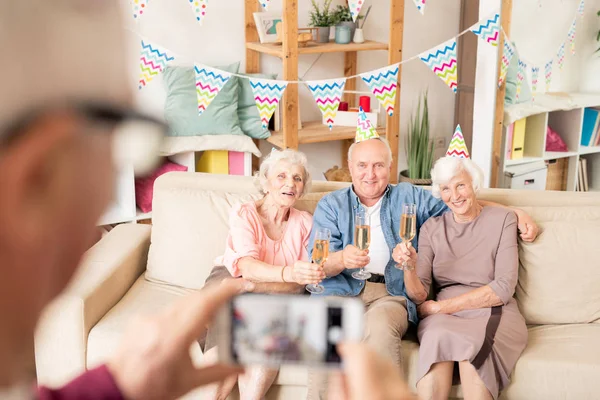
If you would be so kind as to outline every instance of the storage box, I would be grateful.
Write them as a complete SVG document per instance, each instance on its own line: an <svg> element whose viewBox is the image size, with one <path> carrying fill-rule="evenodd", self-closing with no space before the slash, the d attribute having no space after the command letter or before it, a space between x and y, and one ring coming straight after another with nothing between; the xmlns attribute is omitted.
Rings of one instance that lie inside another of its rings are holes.
<svg viewBox="0 0 600 400"><path fill-rule="evenodd" d="M228 151L224 150L213 150L209 151L204 151L197 163L197 172L200 172L216 174L229 174L229 162Z"/></svg>
<svg viewBox="0 0 600 400"><path fill-rule="evenodd" d="M569 160L568 158L561 158L554 160L548 160L547 162L548 168L547 173L546 190L565 191L567 187L568 170Z"/></svg>
<svg viewBox="0 0 600 400"><path fill-rule="evenodd" d="M338 111L334 121L334 126L356 127L358 123L358 111ZM373 127L378 127L378 113L374 112L365 113L370 121ZM323 118L323 124L327 124L325 118Z"/></svg>
<svg viewBox="0 0 600 400"><path fill-rule="evenodd" d="M539 190L545 190L546 186L547 170L547 166L544 160L538 162L528 163L514 166L506 167L505 172L505 187L512 189Z"/></svg>
<svg viewBox="0 0 600 400"><path fill-rule="evenodd" d="M245 172L245 153L241 152L230 151L228 155L229 175L235 175L244 176Z"/></svg>

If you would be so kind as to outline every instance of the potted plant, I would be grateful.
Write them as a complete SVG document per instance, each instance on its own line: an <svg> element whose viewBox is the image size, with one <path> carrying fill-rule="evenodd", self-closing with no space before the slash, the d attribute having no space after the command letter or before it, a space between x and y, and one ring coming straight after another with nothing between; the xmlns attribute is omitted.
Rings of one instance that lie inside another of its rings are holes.
<svg viewBox="0 0 600 400"><path fill-rule="evenodd" d="M333 13L332 20L332 25L335 25L335 39L336 43L343 44L350 43L355 34L356 24L353 20L351 12L348 5L345 6L339 5ZM362 18L362 16L359 16L358 19Z"/></svg>
<svg viewBox="0 0 600 400"><path fill-rule="evenodd" d="M598 42L600 42L600 29L597 33L596 40ZM600 17L600 9L597 13L597 16ZM599 52L600 51L600 47L595 51L595 52Z"/></svg>
<svg viewBox="0 0 600 400"><path fill-rule="evenodd" d="M322 9L316 2L316 0L311 0L312 6L312 10L310 14L310 21L309 25L317 28L316 42L321 43L328 43L330 35L330 28L332 24L332 15L330 11L330 8L332 0L325 0Z"/></svg>
<svg viewBox="0 0 600 400"><path fill-rule="evenodd" d="M431 172L434 156L434 148L433 141L430 140L430 127L429 122L427 93L425 93L422 99L420 97L416 112L409 122L408 133L406 141L406 152L408 169L400 172L399 181L404 182L408 182L418 185L431 185Z"/></svg>

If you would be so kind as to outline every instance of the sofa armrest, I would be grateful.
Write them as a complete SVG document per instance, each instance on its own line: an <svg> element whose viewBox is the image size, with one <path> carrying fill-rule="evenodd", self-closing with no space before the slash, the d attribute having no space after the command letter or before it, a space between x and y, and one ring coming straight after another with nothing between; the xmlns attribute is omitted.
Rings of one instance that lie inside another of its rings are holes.
<svg viewBox="0 0 600 400"><path fill-rule="evenodd" d="M45 309L40 319L35 336L35 357L38 383L52 387L62 385L86 370L86 353L88 337L91 328L115 305L120 301L140 275L145 271L150 240L151 225L122 224L116 227L86 253L72 281L62 294Z"/></svg>

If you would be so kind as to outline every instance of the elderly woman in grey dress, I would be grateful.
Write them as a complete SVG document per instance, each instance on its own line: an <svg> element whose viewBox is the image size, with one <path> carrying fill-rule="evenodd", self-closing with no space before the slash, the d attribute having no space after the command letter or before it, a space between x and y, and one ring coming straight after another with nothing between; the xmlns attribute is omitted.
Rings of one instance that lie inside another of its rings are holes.
<svg viewBox="0 0 600 400"><path fill-rule="evenodd" d="M408 296L419 305L420 322L417 330L420 343L417 389L422 399L447 399L452 385L461 382L465 399L497 399L500 391L508 385L510 375L527 342L527 327L513 297L518 275L517 218L513 212L503 207L482 207L476 199L476 194L482 183L483 172L470 158L445 157L437 161L432 171L432 193L442 199L451 211L440 216L431 218L422 226L419 237L418 253L412 247L401 244L394 249L393 256L397 263L407 262L404 278ZM433 280L433 300L427 300Z"/></svg>

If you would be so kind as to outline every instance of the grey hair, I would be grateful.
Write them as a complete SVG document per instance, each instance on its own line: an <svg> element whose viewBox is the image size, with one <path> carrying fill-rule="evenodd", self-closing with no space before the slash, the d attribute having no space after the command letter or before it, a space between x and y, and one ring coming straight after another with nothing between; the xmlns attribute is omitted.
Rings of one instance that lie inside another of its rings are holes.
<svg viewBox="0 0 600 400"><path fill-rule="evenodd" d="M264 196L266 193L266 187L269 176L269 171L280 161L286 161L294 165L300 165L303 169L303 177L304 187L300 197L309 192L312 181L307 165L308 165L306 154L292 149L278 150L274 149L262 162L259 170L255 175L255 184Z"/></svg>
<svg viewBox="0 0 600 400"><path fill-rule="evenodd" d="M379 138L369 139L370 140L378 140L384 143L388 153L390 164L393 162L392 150L386 138L382 137L377 137ZM354 149L357 144L362 142L354 142L350 147L348 151L348 160L352 160L352 154Z"/></svg>
<svg viewBox="0 0 600 400"><path fill-rule="evenodd" d="M451 179L462 171L466 172L471 176L474 192L477 194L482 186L484 175L483 170L473 161L469 158L461 158L446 156L437 160L431 172L432 186L432 193L434 197L441 198L440 185L447 184Z"/></svg>

